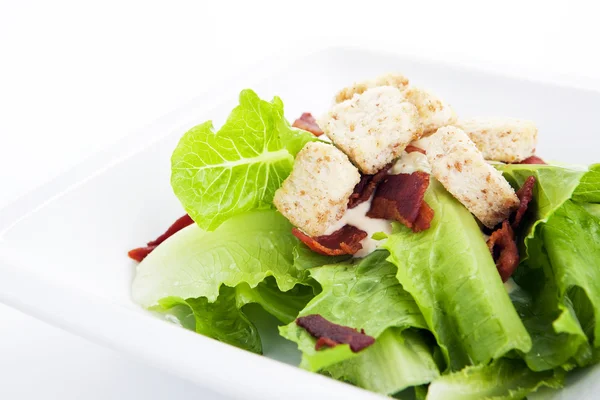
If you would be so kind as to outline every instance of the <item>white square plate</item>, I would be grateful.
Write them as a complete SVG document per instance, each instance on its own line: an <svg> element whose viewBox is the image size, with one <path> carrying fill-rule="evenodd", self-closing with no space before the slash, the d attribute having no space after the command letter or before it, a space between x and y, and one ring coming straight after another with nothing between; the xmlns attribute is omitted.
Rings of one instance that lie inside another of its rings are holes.
<svg viewBox="0 0 600 400"><path fill-rule="evenodd" d="M592 91L515 79L462 68L355 49L332 48L294 59L278 59L267 62L215 92L205 95L178 111L165 117L47 185L36 190L0 212L0 300L54 324L119 350L145 359L152 364L225 395L249 399L289 399L322 398L367 399L380 397L321 376L243 351L161 321L133 304L129 296L134 266L125 253L162 232L183 210L169 187L170 155L180 136L193 125L211 119L219 126L236 103L241 88L252 87L263 99L278 95L284 100L287 118L292 120L303 111L318 113L325 111L335 90L353 81L392 71L402 71L417 85L430 88L451 103L461 116L490 115L521 117L536 121L540 131L539 155L544 158L576 163L600 162L597 114L600 109L600 93ZM572 385L561 392L543 392L544 399L571 396L585 399L600 388L594 382L600 375L600 368L583 370L570 379ZM298 361L293 347L272 335L265 339L265 352L268 357L286 361Z"/></svg>

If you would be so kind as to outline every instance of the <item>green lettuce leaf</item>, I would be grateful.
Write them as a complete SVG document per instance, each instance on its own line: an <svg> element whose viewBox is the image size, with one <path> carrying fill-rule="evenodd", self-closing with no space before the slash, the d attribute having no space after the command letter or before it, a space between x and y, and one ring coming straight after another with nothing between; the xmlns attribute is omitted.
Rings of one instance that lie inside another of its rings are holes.
<svg viewBox="0 0 600 400"><path fill-rule="evenodd" d="M252 288L246 283L242 283L235 287L236 297L236 307L240 308L247 304L255 303L260 305L266 312L272 315L284 324L288 324L295 320L300 312L315 295L315 290L312 286L306 285L297 285L288 291L282 292L279 288L275 280L271 277L267 277L263 282L259 283L256 287Z"/></svg>
<svg viewBox="0 0 600 400"><path fill-rule="evenodd" d="M370 237L374 240L380 241L381 240L387 239L388 235L386 233L382 232L376 232Z"/></svg>
<svg viewBox="0 0 600 400"><path fill-rule="evenodd" d="M328 256L319 254L311 250L304 244L300 243L295 247L293 252L294 260L294 266L299 270L305 270L311 268L334 264L351 259L353 257L348 255L336 256Z"/></svg>
<svg viewBox="0 0 600 400"><path fill-rule="evenodd" d="M594 341L596 347L600 347L600 218L593 216L582 206L572 201L566 201L540 228L535 238L543 243L558 291L557 295L562 302L571 301L582 328Z"/></svg>
<svg viewBox="0 0 600 400"><path fill-rule="evenodd" d="M211 303L205 297L185 300L178 297L167 297L159 300L158 305L151 308L151 310L175 317L183 327L212 338L256 353L262 354L262 344L256 327L236 305L236 294L234 288L222 286L218 299Z"/></svg>
<svg viewBox="0 0 600 400"><path fill-rule="evenodd" d="M416 234L402 225L394 224L394 229L384 246L390 253L389 260L398 267L397 279L416 301L430 329L436 338L451 370L458 370L467 365L485 363L500 357L513 349L527 352L531 346L531 339L510 301L476 221L471 214L438 183L433 179L426 196L426 201L435 210L435 216L428 230Z"/></svg>
<svg viewBox="0 0 600 400"><path fill-rule="evenodd" d="M529 218L522 224L523 228L518 232L519 236L524 238L524 251L520 251L522 263L530 257L532 251L536 256L540 256L540 249L530 249L530 241L533 237L537 226L543 223L566 201L570 199L575 189L579 186L581 178L586 174L587 169L582 167L566 167L550 165L518 164L499 165L497 167L516 190L520 188L528 177L533 176L537 179L533 194L533 200L528 207L528 214L534 218Z"/></svg>
<svg viewBox="0 0 600 400"><path fill-rule="evenodd" d="M395 278L396 267L387 261L388 253L384 251L375 251L363 259L310 269L311 276L322 285L322 292L309 302L299 315L319 314L334 323L359 329L364 329L367 334L377 338L388 328L395 327L402 329L411 327L426 328L425 323L413 299L402 287ZM302 328L293 323L279 329L282 336L297 343L300 350L303 354L301 366L312 371L318 371L342 361L356 356L347 345L340 345L329 349L315 350L315 339Z"/></svg>
<svg viewBox="0 0 600 400"><path fill-rule="evenodd" d="M525 181L530 176L536 177L536 185L534 189L534 204L532 204L533 209L537 215L536 220L544 220L565 201L571 198L572 194L579 185L582 178L588 170L586 167L525 164L504 164L497 167L514 188L520 188Z"/></svg>
<svg viewBox="0 0 600 400"><path fill-rule="evenodd" d="M292 322L321 287L295 266L294 250L301 244L291 233L291 224L275 210L264 210L251 212L231 218L214 231L204 231L194 224L178 232L159 246L140 263L132 287L133 300L141 305L166 315L168 319L175 319L186 328L247 350L260 352L262 348L258 331L243 310L244 305L255 303L285 324Z"/></svg>
<svg viewBox="0 0 600 400"><path fill-rule="evenodd" d="M293 288L296 284L306 282L306 273L294 268L293 250L300 242L291 233L292 226L281 214L273 210L262 210L239 215L227 221L216 230L211 232L204 231L194 224L182 230L161 244L139 264L132 288L132 295L135 302L145 307L153 306L161 299L167 297L177 297L184 299L206 297L210 303L216 301L221 285L235 287L244 282L253 288L269 276L273 276L280 290L285 292Z"/></svg>
<svg viewBox="0 0 600 400"><path fill-rule="evenodd" d="M522 356L529 368L535 371L542 371L562 367L566 370L578 365L582 366L588 363L591 352L587 337L581 327L573 309L568 303L565 314L561 316L561 308L557 306L557 301L554 297L554 290L548 290L533 296L522 288L518 287L510 293L511 299L527 330L532 339L532 349ZM555 331L554 324L556 320L560 321L560 332Z"/></svg>
<svg viewBox="0 0 600 400"><path fill-rule="evenodd" d="M262 350L261 338L254 324L244 311L244 306L255 303L261 306L263 310L274 316L281 322L285 324L290 323L314 296L313 288L309 286L297 285L292 289L286 292L281 292L273 278L269 277L252 289L247 283L242 283L236 287L221 286L217 300L213 302L209 302L206 297L186 299L172 296L160 299L157 305L150 307L151 311L162 313L167 320L178 323L185 328L226 343L260 354Z"/></svg>
<svg viewBox="0 0 600 400"><path fill-rule="evenodd" d="M600 218L600 203L582 203L581 205L585 208L587 212L596 217Z"/></svg>
<svg viewBox="0 0 600 400"><path fill-rule="evenodd" d="M377 339L374 345L361 352L358 356L336 364L326 369L326 373L332 377L381 394L392 395L408 387L429 383L439 377L439 370L433 359L431 349L421 334L412 330L402 331L396 328L390 328L383 332Z"/></svg>
<svg viewBox="0 0 600 400"><path fill-rule="evenodd" d="M231 113L228 119L221 129L215 132L211 121L195 126L183 135L173 153L171 161L172 167L171 183L175 193L188 213L200 227L206 230L213 230L232 216L254 209L269 208L275 191L291 171L295 155L307 142L317 140L313 135L305 131L290 127L283 114L283 103L277 96L270 102L262 100L251 90L245 90L240 93L239 100L240 104Z"/></svg>
<svg viewBox="0 0 600 400"><path fill-rule="evenodd" d="M426 398L428 390L428 385L422 385L420 386L415 386L414 389L414 395L416 400L426 400Z"/></svg>
<svg viewBox="0 0 600 400"><path fill-rule="evenodd" d="M543 340L533 334L534 346L530 356L525 357L531 368L552 367L570 354L575 358L562 366L566 368L589 363L592 349L584 343L584 337L597 338L600 332L597 315L600 304L599 286L595 284L598 279L598 256L600 252L598 206L587 201L597 201L600 190L600 165L594 165L589 170L554 166L504 166L503 172L515 186L519 186L529 176L533 175L537 179L528 219L528 230L522 232L525 255L515 275L515 280L530 293L535 300L534 313L538 314L534 320L540 321L539 315L544 314L543 323L537 330L551 322L551 329L546 330ZM537 342L537 349L544 359L534 356Z"/></svg>
<svg viewBox="0 0 600 400"><path fill-rule="evenodd" d="M600 203L600 164L595 164L590 167L588 172L582 177L579 185L573 193L572 200L580 202L593 203Z"/></svg>
<svg viewBox="0 0 600 400"><path fill-rule="evenodd" d="M458 372L443 376L436 380L429 386L427 400L497 400L522 399L528 394L543 386L554 388L561 388L564 383L564 372L560 369L541 372L533 372L520 360L499 359L488 365L470 366Z"/></svg>

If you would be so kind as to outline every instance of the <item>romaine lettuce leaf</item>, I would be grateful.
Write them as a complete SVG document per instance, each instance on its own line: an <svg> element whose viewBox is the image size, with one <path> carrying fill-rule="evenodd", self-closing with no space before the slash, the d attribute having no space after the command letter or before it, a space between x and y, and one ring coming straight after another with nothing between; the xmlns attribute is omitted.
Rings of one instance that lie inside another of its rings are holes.
<svg viewBox="0 0 600 400"><path fill-rule="evenodd" d="M322 255L315 252L308 248L304 243L300 243L295 247L293 252L294 260L294 266L300 270L304 270L315 267L319 267L325 265L329 265L348 260L353 257L349 255L333 256Z"/></svg>
<svg viewBox="0 0 600 400"><path fill-rule="evenodd" d="M600 303L598 260L600 245L598 239L600 232L597 204L587 203L597 201L600 191L600 165L593 165L590 170L552 166L522 166L503 166L503 172L517 187L529 176L533 175L537 179L531 211L528 218L530 227L523 242L526 251L514 279L535 298L537 313L543 307L547 324L552 317L552 331L547 331L545 340L557 341L547 351L553 355L534 364L528 355L526 359L532 368L539 368L545 364L548 368L577 349L574 361L563 366L567 368L589 362L592 350L583 342L583 337L597 338L600 333L598 315ZM533 337L535 349L537 337Z"/></svg>
<svg viewBox="0 0 600 400"><path fill-rule="evenodd" d="M563 301L567 301L567 297L571 302L582 327L594 342L595 347L600 347L600 219L588 213L584 207L572 201L566 201L540 228L534 240L542 240L544 249L547 255L558 290L557 296Z"/></svg>
<svg viewBox="0 0 600 400"><path fill-rule="evenodd" d="M394 230L384 246L390 253L389 260L398 267L397 277L402 285L415 299L431 331L436 337L451 370L458 370L467 365L485 363L500 357L513 349L527 352L531 346L531 340L504 288L494 262L473 216L434 179L426 195L426 201L436 211L430 229L416 234L402 225L394 224Z"/></svg>
<svg viewBox="0 0 600 400"><path fill-rule="evenodd" d="M559 369L540 372L533 372L520 360L499 359L488 365L483 364L466 368L460 371L445 375L436 380L429 386L427 400L497 400L522 399L528 394L543 386L554 388L562 388L564 381L564 371Z"/></svg>
<svg viewBox="0 0 600 400"><path fill-rule="evenodd" d="M284 117L282 101L276 96L271 102L263 101L251 90L243 90L239 97L240 104L231 113L228 119L221 129L214 133L211 120L194 127L184 134L173 153L171 161L172 167L171 183L175 193L188 213L200 227L206 230L213 230L230 217L254 209L269 208L275 191L291 171L295 155L308 141L319 140L308 132L291 127Z"/></svg>
<svg viewBox="0 0 600 400"><path fill-rule="evenodd" d="M250 303L257 303L266 311L285 323L292 322L320 288L314 280L307 278L307 273L294 268L294 250L300 243L291 233L291 227L288 221L276 211L265 210L252 212L234 217L212 232L204 231L194 224L178 232L159 246L139 264L132 290L134 300L143 306L166 314L170 320L175 318L185 327L200 333L254 352L261 352L261 343L256 328L244 313L242 307Z"/></svg>
<svg viewBox="0 0 600 400"><path fill-rule="evenodd" d="M593 203L600 203L600 164L597 164L590 166L589 171L582 177L578 186L573 193L572 200L580 202Z"/></svg>
<svg viewBox="0 0 600 400"><path fill-rule="evenodd" d="M587 340L594 338L599 329L596 323L596 312L600 299L597 295L595 259L600 248L597 241L598 207L586 201L596 201L600 192L599 165L593 166L588 170L580 168L549 166L503 166L504 175L517 187L529 176L534 175L537 180L527 224L529 228L520 233L524 238L521 264L515 273L515 279L528 293L529 301L513 298L514 303L521 316L533 340L533 348L523 356L529 367L535 370L551 369L560 365L565 369L586 365L592 362L593 350ZM572 198L584 203L573 202Z"/></svg>
<svg viewBox="0 0 600 400"><path fill-rule="evenodd" d="M414 395L416 400L426 400L426 398L428 390L428 385L422 385L420 386L415 386L414 389Z"/></svg>
<svg viewBox="0 0 600 400"><path fill-rule="evenodd" d="M524 238L524 251L520 252L521 260L526 261L529 257L532 250L539 257L539 249L529 250L529 241L534 235L536 227L547 220L564 202L570 199L574 191L579 186L581 178L586 174L587 168L581 167L566 167L550 165L520 164L497 165L497 167L516 190L520 188L529 176L535 176L536 182L533 193L533 201L529 204L528 214L536 217L527 219L518 235Z"/></svg>
<svg viewBox="0 0 600 400"><path fill-rule="evenodd" d="M587 364L591 355L591 350L588 340L577 319L573 308L568 304L561 318L561 309L558 305L553 290L546 290L533 296L522 288L518 287L510 293L511 299L527 330L532 339L532 347L530 351L522 355L529 368L535 371L542 371L562 367L566 369ZM556 332L553 323L560 318L560 332Z"/></svg>
<svg viewBox="0 0 600 400"><path fill-rule="evenodd" d="M396 328L389 328L380 335L374 345L361 352L358 356L336 364L326 369L326 373L332 377L378 393L392 395L408 387L429 383L439 377L439 370L432 356L432 351L421 334L412 330L401 331Z"/></svg>
<svg viewBox="0 0 600 400"><path fill-rule="evenodd" d="M292 226L281 214L273 210L262 210L239 215L227 221L216 230L211 232L204 231L194 224L180 231L159 246L138 265L132 288L133 300L144 307L154 306L161 299L167 297L177 297L184 299L206 297L209 302L216 301L221 285L235 287L244 282L253 288L269 276L273 276L280 290L284 292L305 281L307 273L294 268L293 250L300 242L291 233Z"/></svg>
<svg viewBox="0 0 600 400"><path fill-rule="evenodd" d="M258 304L268 313L272 315L284 324L288 324L295 320L300 312L315 295L315 288L309 285L297 285L288 291L282 292L277 285L276 281L271 277L267 277L263 282L259 283L256 287L252 288L246 283L242 283L235 287L237 308L242 308L244 305L254 303Z"/></svg>
<svg viewBox="0 0 600 400"><path fill-rule="evenodd" d="M281 292L273 278L269 277L252 289L247 283L242 283L236 287L221 286L218 298L215 302L210 302L204 297L185 299L171 296L159 300L157 305L148 309L164 314L166 319L170 321L174 319L185 328L235 346L260 354L262 350L261 338L251 318L246 315L243 308L246 304L258 303L268 313L274 316L283 323L291 323L314 295L313 288L309 286L299 285L286 292Z"/></svg>
<svg viewBox="0 0 600 400"><path fill-rule="evenodd" d="M321 284L323 291L307 304L299 315L319 314L334 323L359 329L364 329L367 334L377 338L388 328L395 327L402 329L411 327L426 328L425 323L413 299L402 287L395 278L396 267L387 261L388 251L375 251L363 259L310 269L311 276ZM297 343L303 354L301 366L312 371L317 371L355 356L347 345L340 345L330 349L315 350L315 339L303 329L293 323L279 329L283 336Z"/></svg>
<svg viewBox="0 0 600 400"><path fill-rule="evenodd" d="M582 203L581 205L585 208L587 212L596 217L600 218L600 203Z"/></svg>
<svg viewBox="0 0 600 400"><path fill-rule="evenodd" d="M234 288L222 286L217 301L210 303L205 297L185 300L178 297L167 297L159 300L158 305L151 307L151 310L175 317L183 327L232 345L260 354L262 350L261 340L256 327L236 305L236 292Z"/></svg>

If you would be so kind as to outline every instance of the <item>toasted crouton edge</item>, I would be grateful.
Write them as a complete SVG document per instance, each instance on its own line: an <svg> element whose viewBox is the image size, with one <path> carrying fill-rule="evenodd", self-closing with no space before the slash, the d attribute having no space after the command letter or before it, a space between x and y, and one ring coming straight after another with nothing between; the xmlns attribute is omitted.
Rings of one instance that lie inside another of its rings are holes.
<svg viewBox="0 0 600 400"><path fill-rule="evenodd" d="M312 236L318 236L324 234L329 227L341 219L347 209L348 200L360 178L358 170L350 161L344 153L332 145L320 142L309 142L297 155L293 170L275 193L273 203L279 211L294 225Z"/></svg>
<svg viewBox="0 0 600 400"><path fill-rule="evenodd" d="M481 153L465 132L454 126L448 126L439 129L434 135L420 141L426 146L427 157L432 168L432 175L478 219L488 228L492 228L509 217L512 212L519 206L519 200L514 190L500 172L487 163Z"/></svg>
<svg viewBox="0 0 600 400"><path fill-rule="evenodd" d="M538 131L536 125L531 121L513 118L489 117L476 117L459 120L455 125L467 134L483 154L484 158L488 160L512 163L519 162L535 154L537 143L537 139Z"/></svg>
<svg viewBox="0 0 600 400"><path fill-rule="evenodd" d="M361 94L368 89L380 86L392 86L402 90L406 88L409 84L409 80L404 75L397 73L389 73L371 80L367 80L362 82L356 82L352 85L341 90L335 95L335 102L338 103L351 99L356 94Z"/></svg>
<svg viewBox="0 0 600 400"><path fill-rule="evenodd" d="M359 95L354 95L351 99L334 105L323 122L322 128L326 136L341 150L366 174L373 174L400 156L409 143L421 137L422 129L417 109L412 103L405 101L401 91L393 86L378 86L367 90Z"/></svg>

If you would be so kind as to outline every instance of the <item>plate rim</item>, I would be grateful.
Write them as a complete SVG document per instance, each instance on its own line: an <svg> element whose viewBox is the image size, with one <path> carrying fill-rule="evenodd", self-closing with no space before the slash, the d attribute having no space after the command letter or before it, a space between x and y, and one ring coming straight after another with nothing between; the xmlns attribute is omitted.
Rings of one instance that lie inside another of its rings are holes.
<svg viewBox="0 0 600 400"><path fill-rule="evenodd" d="M228 396L262 399L277 389L260 387L260 382L251 378L256 372L249 373L244 366L249 362L258 370L268 370L279 384L285 383L285 397L293 399L303 399L307 396L347 399L358 398L382 398L378 395L319 375L235 348L212 339L183 330L152 317L138 318L142 314L73 288L46 281L33 273L18 267L19 262L9 261L0 251L0 301L12 307L92 341L139 358L155 366ZM12 228L23 219L117 164L143 151L154 143L171 134L170 130L148 137L144 127L117 141L15 200L0 209L0 242L4 241ZM387 56L476 73L498 78L535 82L555 87L566 87L580 91L600 92L596 89L584 88L561 81L550 82L491 71L455 63L442 62L385 50L374 50L372 46L363 44L335 45L326 44L302 46L314 49L300 54L294 46L272 54L233 78L227 80L226 87L236 90L251 76L253 82L261 81L270 74L283 70L294 61L309 58L317 54L328 52L357 52ZM145 126L154 127L171 125L196 107L205 107L207 112L221 104L231 92L223 89L221 82L172 111ZM194 351L174 364L157 343L159 337L177 338L176 351L184 355L186 344L190 343ZM98 331L97 315L106 320L115 319L128 326L128 331L109 324ZM219 353L219 367L214 367L211 362L199 362L194 358L204 353ZM75 321L68 319L69 312L75 313L83 309L95 309L97 314L86 313ZM223 378L229 374L243 378L235 385L227 385ZM127 324L131 315L136 315L135 324ZM177 125L185 125L190 118L183 118ZM63 312L48 312L54 306Z"/></svg>

